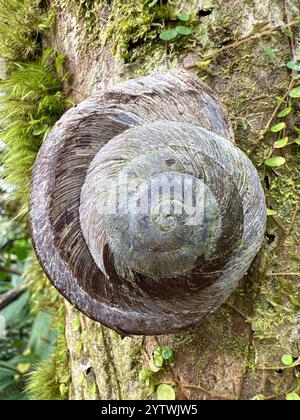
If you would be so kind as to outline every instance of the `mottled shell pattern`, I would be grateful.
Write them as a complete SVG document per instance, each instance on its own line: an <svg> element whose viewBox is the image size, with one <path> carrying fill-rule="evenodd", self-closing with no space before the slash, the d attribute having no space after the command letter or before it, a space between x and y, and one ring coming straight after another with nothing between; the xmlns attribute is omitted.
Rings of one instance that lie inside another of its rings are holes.
<svg viewBox="0 0 300 420"><path fill-rule="evenodd" d="M111 87L93 96L67 112L56 125L40 150L33 172L30 211L31 228L34 245L40 261L50 280L64 297L86 315L123 334L151 335L175 332L195 324L205 315L216 310L229 296L246 272L262 244L266 222L265 199L258 175L250 160L235 146L233 134L227 114L215 93L195 76L185 71L178 70L135 79Z"/></svg>

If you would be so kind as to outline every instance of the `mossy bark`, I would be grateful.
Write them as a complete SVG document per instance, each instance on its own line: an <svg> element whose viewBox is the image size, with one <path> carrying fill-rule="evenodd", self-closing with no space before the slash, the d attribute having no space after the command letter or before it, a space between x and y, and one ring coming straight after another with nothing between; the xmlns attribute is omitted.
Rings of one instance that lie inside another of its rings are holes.
<svg viewBox="0 0 300 420"><path fill-rule="evenodd" d="M124 339L106 328L89 320L67 304L66 324L72 381L70 388L70 399L136 399L147 398L147 389L138 377L139 371L148 365L154 348L159 344L172 346L174 353L174 364L157 376L158 383L173 383L178 398L195 399L249 399L266 397L284 399L286 393L298 388L294 369L279 370L282 354L290 354L299 359L300 317L300 298L299 275L292 276L284 274L275 276L269 274L299 272L299 215L296 210L299 202L299 171L297 167L298 150L296 146L283 150L289 166L271 172L261 164L275 137L267 135L261 140L260 136L276 106L276 98L286 93L291 77L285 63L293 56L288 34L282 30L227 49L215 55L208 67L199 67L194 71L219 93L229 110L239 147L250 155L259 170L266 189L268 205L277 210L278 216L269 220L267 241L248 274L228 302L214 314L205 318L197 327L179 334L161 337L128 337ZM181 7L190 7L193 18L205 14L193 23L194 34L189 42L166 48L157 38L148 40L145 34L146 29L134 11L143 2L136 0L126 2L126 7L133 12L129 30L118 16L118 1L108 3L104 1L93 2L94 8L87 6L92 2L82 2L80 7L73 1L54 0L53 5L57 12L57 24L53 36L57 49L69 57L69 66L73 79L72 85L66 86L66 92L78 102L99 88L151 70L190 64L201 59L198 54L205 54L243 38L286 23L286 9L291 20L300 13L298 1L248 0L175 1L170 3L177 11ZM294 54L299 54L299 28L295 27L293 36ZM134 33L135 41L122 46L117 44ZM289 125L298 124L296 106ZM123 25L119 30L111 25ZM197 14L201 10L212 12Z"/></svg>

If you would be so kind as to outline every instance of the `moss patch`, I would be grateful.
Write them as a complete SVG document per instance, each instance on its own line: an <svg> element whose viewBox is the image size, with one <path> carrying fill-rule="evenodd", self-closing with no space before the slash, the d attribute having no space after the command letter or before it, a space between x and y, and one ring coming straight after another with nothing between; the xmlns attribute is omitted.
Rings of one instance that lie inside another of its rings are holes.
<svg viewBox="0 0 300 420"><path fill-rule="evenodd" d="M70 380L70 375L69 375L67 350L65 341L62 337L58 342L58 343L54 353L49 360L43 362L38 365L35 371L30 374L26 391L32 400L66 400L68 395L68 384Z"/></svg>

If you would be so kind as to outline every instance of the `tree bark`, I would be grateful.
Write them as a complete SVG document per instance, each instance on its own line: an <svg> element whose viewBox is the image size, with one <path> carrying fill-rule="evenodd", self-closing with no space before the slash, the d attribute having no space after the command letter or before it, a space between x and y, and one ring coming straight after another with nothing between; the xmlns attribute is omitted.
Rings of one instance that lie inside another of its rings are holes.
<svg viewBox="0 0 300 420"><path fill-rule="evenodd" d="M296 228L298 216L296 209L299 196L294 182L297 172L294 166L273 172L266 171L261 163L264 158L264 150L273 143L272 137L261 138L276 107L278 97L286 94L291 78L285 64L299 53L299 27L293 29L293 40L283 31L276 31L250 39L254 35L287 23L300 14L298 1L260 0L194 1L199 10L212 10L211 14L201 18L202 37L191 50L183 50L177 61L178 66L194 67L194 62L200 62L198 52L209 53L248 37L250 41L222 50L214 56L208 68L198 64L194 71L219 93L228 108L239 147L246 152L255 151L250 156L259 169L266 188L268 206L277 209L279 215L269 222L266 244L245 278L227 303L193 329L174 335L155 337L128 337L123 339L114 332L86 318L66 303L66 337L70 356L71 384L70 399L147 399L147 389L139 379L139 370L148 366L153 350L158 344L172 346L174 353L174 364L157 375L158 383L172 383L179 399L250 399L257 398L284 399L287 392L297 389L293 369L280 370L282 354L290 354L297 358L300 354L299 276L297 267L299 263L299 233ZM133 66L127 67L114 55L110 44L103 47L92 44L84 52L79 45L86 22L78 17L77 8L72 4L58 10L58 19L54 38L60 52L68 56L74 84L65 88L78 103L97 89L134 76L139 70ZM149 55L149 68L166 69L170 61L169 57L155 64ZM106 6L106 22L112 11ZM271 276L272 272L282 273L279 277ZM295 276L284 276L291 271Z"/></svg>

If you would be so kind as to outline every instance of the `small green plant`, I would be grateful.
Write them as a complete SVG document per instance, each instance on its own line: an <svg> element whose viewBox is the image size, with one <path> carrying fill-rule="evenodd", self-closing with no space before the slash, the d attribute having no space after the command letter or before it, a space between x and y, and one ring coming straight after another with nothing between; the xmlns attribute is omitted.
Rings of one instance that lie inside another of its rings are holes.
<svg viewBox="0 0 300 420"><path fill-rule="evenodd" d="M293 355L287 354L285 355L283 355L281 360L284 366L289 366L293 365L294 361L293 357L291 356Z"/></svg>
<svg viewBox="0 0 300 420"><path fill-rule="evenodd" d="M190 18L190 14L186 12L182 12L177 15L178 18L177 23L179 21L183 22L180 25L175 23L176 26L170 28L161 32L160 37L161 40L165 41L169 41L174 40L179 36L188 36L192 34L192 29L188 26Z"/></svg>
<svg viewBox="0 0 300 420"><path fill-rule="evenodd" d="M276 156L265 160L265 165L270 167L273 168L279 167L285 164L286 161L285 158L278 156Z"/></svg>
<svg viewBox="0 0 300 420"><path fill-rule="evenodd" d="M124 62L132 67L134 71L134 75L141 75L146 73L160 62L165 62L169 65L177 60L187 46L192 47L196 45L200 31L198 9L195 4L186 6L187 12L183 12L180 8L182 5L179 0L174 1L160 0L156 1L138 0L130 0L126 2L119 0L114 0L110 6L109 20L106 25L102 25L101 30L97 24L101 45L111 45L112 53L119 56ZM95 13L93 20L98 19Z"/></svg>
<svg viewBox="0 0 300 420"><path fill-rule="evenodd" d="M293 80L290 86L291 86L286 96L286 99L281 99L281 103L284 108L274 115L278 121L270 127L270 132L277 135L277 140L274 141L272 148L264 162L266 166L273 168L280 167L286 163L286 159L281 156L273 156L274 152L279 149L283 149L292 144L300 145L300 137L299 139L300 130L297 126L293 128L293 133L288 132L287 136L287 130L291 131L290 129L289 118L295 109L295 106L300 97L300 63L292 61L287 63L287 67L293 72L292 76Z"/></svg>
<svg viewBox="0 0 300 420"><path fill-rule="evenodd" d="M158 346L154 349L152 357L149 363L149 366L142 369L139 374L139 379L145 383L148 389L148 393L147 396L150 396L156 391L157 398L160 400L176 400L176 395L174 389L171 385L162 383L160 383L159 379L159 375L164 369L168 368L168 366L173 360L174 355L171 347L166 347Z"/></svg>
<svg viewBox="0 0 300 420"><path fill-rule="evenodd" d="M173 387L167 384L162 384L158 386L157 391L157 396L158 400L174 400L176 399L176 395L174 390Z"/></svg>
<svg viewBox="0 0 300 420"><path fill-rule="evenodd" d="M300 358L296 359L290 354L284 354L281 359L284 369L293 369L295 373L295 376L298 377L299 375L299 371L298 371L300 363ZM286 400L300 400L300 395L296 391L288 393L286 396Z"/></svg>

